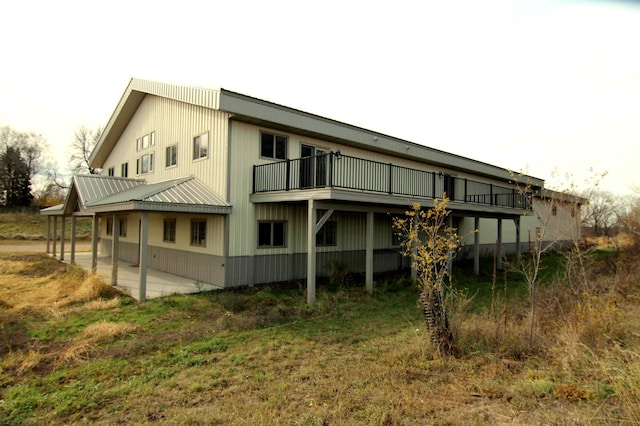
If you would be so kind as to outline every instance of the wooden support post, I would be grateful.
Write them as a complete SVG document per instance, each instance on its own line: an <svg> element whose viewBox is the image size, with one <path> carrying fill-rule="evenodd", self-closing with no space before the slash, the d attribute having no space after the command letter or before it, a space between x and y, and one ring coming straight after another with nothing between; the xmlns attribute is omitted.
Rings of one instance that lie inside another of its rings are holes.
<svg viewBox="0 0 640 426"><path fill-rule="evenodd" d="M314 200L310 199L308 202L308 215L307 238L307 303L311 305L315 304L316 298L316 231L317 211L314 205Z"/></svg>
<svg viewBox="0 0 640 426"><path fill-rule="evenodd" d="M366 290L368 294L373 294L373 250L374 228L374 212L367 212L366 217L366 239L365 243L366 247L365 252L366 259L365 264L366 265L365 270L366 270L365 277Z"/></svg>
<svg viewBox="0 0 640 426"><path fill-rule="evenodd" d="M71 217L71 226L70 247L70 263L73 264L75 263L75 258L76 238L77 217L73 214Z"/></svg>
<svg viewBox="0 0 640 426"><path fill-rule="evenodd" d="M95 274L97 271L97 257L98 235L99 231L98 226L98 217L94 214L92 217L92 255L91 272Z"/></svg>
<svg viewBox="0 0 640 426"><path fill-rule="evenodd" d="M50 237L51 227L51 216L47 216L47 220L46 237L46 254L49 254L50 252L50 241L51 235Z"/></svg>
<svg viewBox="0 0 640 426"><path fill-rule="evenodd" d="M480 237L479 233L480 231L480 218L476 216L474 219L474 275L480 275Z"/></svg>
<svg viewBox="0 0 640 426"><path fill-rule="evenodd" d="M147 272L148 243L149 213L145 210L142 214L140 225L140 238L139 281L139 294L138 301L146 301Z"/></svg>
<svg viewBox="0 0 640 426"><path fill-rule="evenodd" d="M521 228L520 217L514 219L516 230L516 265L520 265L521 261Z"/></svg>
<svg viewBox="0 0 640 426"><path fill-rule="evenodd" d="M503 248L502 244L503 240L503 231L502 224L503 226L502 218L497 218L497 241L496 266L498 270L503 270Z"/></svg>
<svg viewBox="0 0 640 426"><path fill-rule="evenodd" d="M112 270L111 279L111 286L117 286L118 282L118 269L119 247L120 222L118 213L113 213L112 238L112 249L111 253L112 261L111 266Z"/></svg>
<svg viewBox="0 0 640 426"><path fill-rule="evenodd" d="M65 240L65 228L66 220L64 216L61 216L61 224L60 253L60 260L64 261Z"/></svg>
<svg viewBox="0 0 640 426"><path fill-rule="evenodd" d="M52 253L55 258L57 255L57 216L53 216L53 249Z"/></svg>
<svg viewBox="0 0 640 426"><path fill-rule="evenodd" d="M411 247L411 279L414 280L418 279L417 275L417 270L415 266L415 260L417 256L418 250L418 246L416 241L414 240ZM414 222L414 226L416 230L418 227L419 220L419 216L417 213L413 218Z"/></svg>

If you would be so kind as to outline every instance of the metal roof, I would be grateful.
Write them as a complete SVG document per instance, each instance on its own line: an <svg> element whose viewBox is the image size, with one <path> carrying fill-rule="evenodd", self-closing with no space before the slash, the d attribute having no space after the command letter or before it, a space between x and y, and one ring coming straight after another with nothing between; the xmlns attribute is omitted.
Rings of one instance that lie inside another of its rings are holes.
<svg viewBox="0 0 640 426"><path fill-rule="evenodd" d="M109 176L95 175L73 175L72 186L69 192L72 193L71 189L75 186L77 192L80 208L82 209L91 204L107 198L116 194L121 193L145 184L145 179L126 178Z"/></svg>
<svg viewBox="0 0 640 426"><path fill-rule="evenodd" d="M72 184L64 204L41 210L42 215L69 215L74 213L81 214L102 213L120 211L143 211L174 212L208 214L231 214L231 205L209 189L195 177L185 177L148 184L142 179L123 178L93 175L77 175L73 177Z"/></svg>
<svg viewBox="0 0 640 426"><path fill-rule="evenodd" d="M150 94L212 109L222 110L232 114L233 119L272 127L372 150L423 162L452 168L507 181L512 180L509 171L505 168L472 159L348 124L224 89L207 89L135 79L131 79L90 157L90 162L93 166L101 167L146 95ZM533 187L544 187L544 179L527 176Z"/></svg>
<svg viewBox="0 0 640 426"><path fill-rule="evenodd" d="M127 190L113 194L109 197L97 200L87 204L87 207L135 201L176 204L203 205L208 205L226 207L231 207L228 203L210 190L193 176L137 186Z"/></svg>

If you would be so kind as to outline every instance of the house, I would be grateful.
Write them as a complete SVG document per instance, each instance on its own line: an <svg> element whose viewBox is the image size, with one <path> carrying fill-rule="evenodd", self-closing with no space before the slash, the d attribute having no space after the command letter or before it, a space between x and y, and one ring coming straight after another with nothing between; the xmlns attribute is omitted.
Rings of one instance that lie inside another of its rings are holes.
<svg viewBox="0 0 640 426"><path fill-rule="evenodd" d="M526 238L539 227L528 195L544 192L544 180L530 176L515 176L503 168L223 89L207 89L131 79L90 157L91 166L102 169L102 175L75 175L64 204L41 211L54 220L53 247L56 253L57 218L62 216L61 229L65 233L65 218L71 218L71 261L74 256L76 216L93 217L92 253L94 269L98 252L112 255L115 284L118 259L140 264L140 299L144 299L147 267L224 288L299 279L307 280L307 301L314 304L316 276L327 274L337 263L364 274L368 291L373 289L373 273L399 269L406 264L399 253L399 242L392 231L392 216L404 213L415 201L428 208L436 198L448 195L455 228L459 228L477 268L481 252L518 253L526 244ZM536 202L549 204L548 198L538 197ZM571 214L560 208L563 217Z"/></svg>

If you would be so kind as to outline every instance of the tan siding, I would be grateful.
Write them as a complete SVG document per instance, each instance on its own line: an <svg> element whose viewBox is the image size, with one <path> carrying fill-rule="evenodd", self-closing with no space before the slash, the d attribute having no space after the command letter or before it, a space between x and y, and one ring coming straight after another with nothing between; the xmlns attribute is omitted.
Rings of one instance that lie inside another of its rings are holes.
<svg viewBox="0 0 640 426"><path fill-rule="evenodd" d="M129 161L129 177L136 177L136 159L146 153L154 152L154 171L140 176L151 182L161 181L174 178L194 175L215 192L223 198L227 199L227 151L228 139L227 135L228 119L227 113L175 101L170 99L147 95L129 124L121 136L119 141L105 162L104 170L114 166L116 175L120 176L120 166L124 161ZM193 138L206 132L209 134L209 155L205 158L193 161ZM136 151L136 139L155 131L155 146L139 152ZM167 147L177 143L177 166L165 168L165 151Z"/></svg>

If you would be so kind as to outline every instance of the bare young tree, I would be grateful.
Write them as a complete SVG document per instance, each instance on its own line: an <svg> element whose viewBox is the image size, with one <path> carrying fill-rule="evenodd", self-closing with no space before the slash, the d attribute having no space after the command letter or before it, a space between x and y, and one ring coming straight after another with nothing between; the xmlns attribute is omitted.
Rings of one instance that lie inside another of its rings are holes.
<svg viewBox="0 0 640 426"><path fill-rule="evenodd" d="M448 198L440 200L435 199L433 208L426 210L422 210L419 204L414 204L411 210L407 212L405 218L394 218L394 227L397 234L403 238L403 255L409 257L412 262L412 266L416 269L421 289L420 300L426 325L430 333L432 343L441 355L450 355L453 350L453 335L445 307L445 291L446 279L449 274L449 264L454 251L459 249L460 240L457 234L448 224L448 217L450 212L447 208Z"/></svg>
<svg viewBox="0 0 640 426"><path fill-rule="evenodd" d="M89 160L90 156L98 141L103 130L99 127L92 131L85 126L81 126L75 131L74 138L69 147L70 153L70 168L74 173L93 174L99 173L99 169L91 167Z"/></svg>

